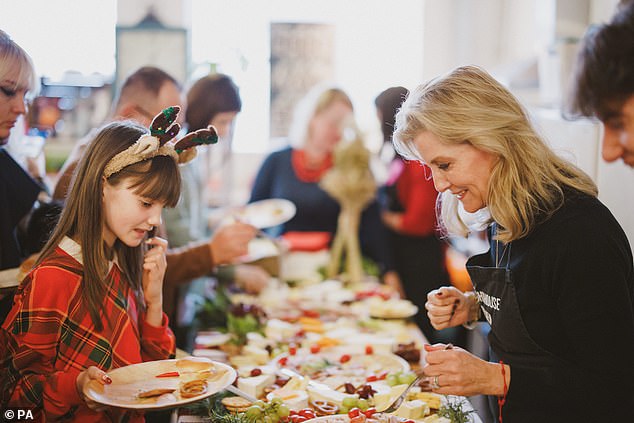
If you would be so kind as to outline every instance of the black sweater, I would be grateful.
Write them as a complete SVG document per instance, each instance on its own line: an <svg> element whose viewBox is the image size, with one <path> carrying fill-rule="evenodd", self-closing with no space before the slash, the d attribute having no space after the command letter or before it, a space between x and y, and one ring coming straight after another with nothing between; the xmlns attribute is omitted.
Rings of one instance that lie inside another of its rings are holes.
<svg viewBox="0 0 634 423"><path fill-rule="evenodd" d="M539 225L527 236L511 243L510 267L520 310L526 329L537 344L557 357L565 364L548 368L534 368L511 365L511 382L503 415L508 422L595 422L634 422L634 273L632 252L623 230L606 207L595 198L576 193L567 195L564 206L544 223ZM493 263L493 240L488 257L477 257Z"/></svg>

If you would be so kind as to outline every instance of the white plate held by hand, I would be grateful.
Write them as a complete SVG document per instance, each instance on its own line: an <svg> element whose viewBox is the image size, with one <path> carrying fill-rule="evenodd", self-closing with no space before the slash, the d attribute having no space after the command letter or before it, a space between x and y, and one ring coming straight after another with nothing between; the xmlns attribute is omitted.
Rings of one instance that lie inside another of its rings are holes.
<svg viewBox="0 0 634 423"><path fill-rule="evenodd" d="M267 199L247 204L235 213L235 217L260 229L269 228L285 223L294 217L296 213L296 207L291 201L284 199Z"/></svg>

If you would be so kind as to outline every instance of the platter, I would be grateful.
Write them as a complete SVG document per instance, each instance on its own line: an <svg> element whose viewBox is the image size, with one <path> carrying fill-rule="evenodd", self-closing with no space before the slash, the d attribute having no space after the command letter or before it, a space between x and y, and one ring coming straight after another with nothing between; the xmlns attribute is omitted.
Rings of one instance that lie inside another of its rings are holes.
<svg viewBox="0 0 634 423"><path fill-rule="evenodd" d="M269 228L285 223L294 217L296 212L296 207L291 201L284 199L267 199L254 202L246 205L238 210L234 215L239 219L260 229Z"/></svg>
<svg viewBox="0 0 634 423"><path fill-rule="evenodd" d="M223 389L232 383L236 377L236 371L228 365L198 357L194 358L189 358L153 361L130 365L109 371L108 375L113 380L111 384L103 385L96 381L92 381L86 384L83 391L86 397L95 402L109 406L127 409L158 409L175 407L201 400ZM199 394L194 393L187 393L184 387L187 383L197 384L196 379L206 383L204 391ZM153 390L160 390L163 394L145 398L144 396ZM185 365L193 361L201 364L193 367Z"/></svg>
<svg viewBox="0 0 634 423"><path fill-rule="evenodd" d="M274 364L281 368L285 368L310 379L324 386L334 390L346 383L351 383L356 386L366 383L369 377L385 373L408 372L410 368L409 363L397 355L390 353L378 353L368 354L356 352L359 350L345 347L326 348L319 352L312 352L306 348L299 348L295 355L285 354L280 355L274 360Z"/></svg>
<svg viewBox="0 0 634 423"><path fill-rule="evenodd" d="M378 298L373 298L368 301L369 316L373 318L384 319L405 319L413 316L418 313L418 307L408 300L402 299L394 299L382 300Z"/></svg>

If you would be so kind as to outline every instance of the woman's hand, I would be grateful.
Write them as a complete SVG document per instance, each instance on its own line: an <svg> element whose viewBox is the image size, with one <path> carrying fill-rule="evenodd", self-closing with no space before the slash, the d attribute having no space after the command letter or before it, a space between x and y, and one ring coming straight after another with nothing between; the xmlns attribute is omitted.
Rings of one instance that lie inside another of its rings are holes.
<svg viewBox="0 0 634 423"><path fill-rule="evenodd" d="M79 374L76 380L76 388L79 395L86 403L89 408L96 411L102 411L107 408L103 405L95 402L86 397L83 392L86 385L93 380L103 385L112 383L111 378L102 370L95 366L91 366Z"/></svg>
<svg viewBox="0 0 634 423"><path fill-rule="evenodd" d="M163 304L162 293L163 281L167 264L166 259L167 241L159 237L152 237L145 242L152 247L145 254L143 266L143 272L142 287L147 309L147 321L154 326L160 326L162 321Z"/></svg>
<svg viewBox="0 0 634 423"><path fill-rule="evenodd" d="M236 258L248 254L248 244L257 235L257 230L254 226L241 222L235 222L229 224L223 225L218 228L209 242L212 258L214 265L225 264L233 262Z"/></svg>
<svg viewBox="0 0 634 423"><path fill-rule="evenodd" d="M485 361L458 347L446 349L446 345L440 344L424 346L426 353L425 360L427 364L423 368L423 372L431 383L432 391L439 394L468 396L480 394L500 396L504 394L504 381L500 364ZM509 365L505 365L506 387L510 386L510 369ZM437 387L433 382L437 382Z"/></svg>
<svg viewBox="0 0 634 423"><path fill-rule="evenodd" d="M383 276L383 281L385 285L390 287L398 294L400 298L406 298L405 292L400 279L396 271L387 271Z"/></svg>
<svg viewBox="0 0 634 423"><path fill-rule="evenodd" d="M403 216L404 214L400 212L383 211L381 214L381 218L384 224L391 229L396 232L401 232Z"/></svg>
<svg viewBox="0 0 634 423"><path fill-rule="evenodd" d="M235 283L246 292L250 294L259 294L268 284L271 277L265 270L258 266L254 265L241 264L236 266L235 271Z"/></svg>
<svg viewBox="0 0 634 423"><path fill-rule="evenodd" d="M431 323L434 328L438 330L459 325L468 322L473 308L472 297L465 295L461 291L454 287L442 287L428 293L425 307Z"/></svg>

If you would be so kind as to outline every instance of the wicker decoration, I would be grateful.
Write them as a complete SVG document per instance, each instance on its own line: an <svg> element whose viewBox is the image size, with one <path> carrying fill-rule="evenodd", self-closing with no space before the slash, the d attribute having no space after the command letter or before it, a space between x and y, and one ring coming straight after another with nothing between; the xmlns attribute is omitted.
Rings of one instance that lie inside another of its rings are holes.
<svg viewBox="0 0 634 423"><path fill-rule="evenodd" d="M364 145L362 140L355 131L355 138L351 141L342 141L335 150L333 167L322 178L320 185L325 191L339 202L341 209L338 219L337 231L332 245L330 260L327 270L327 276L332 277L338 274L343 259L345 261L344 270L350 283L361 282L363 277L362 260L359 238L359 226L361 214L363 210L375 196L376 185L369 166L370 153Z"/></svg>

